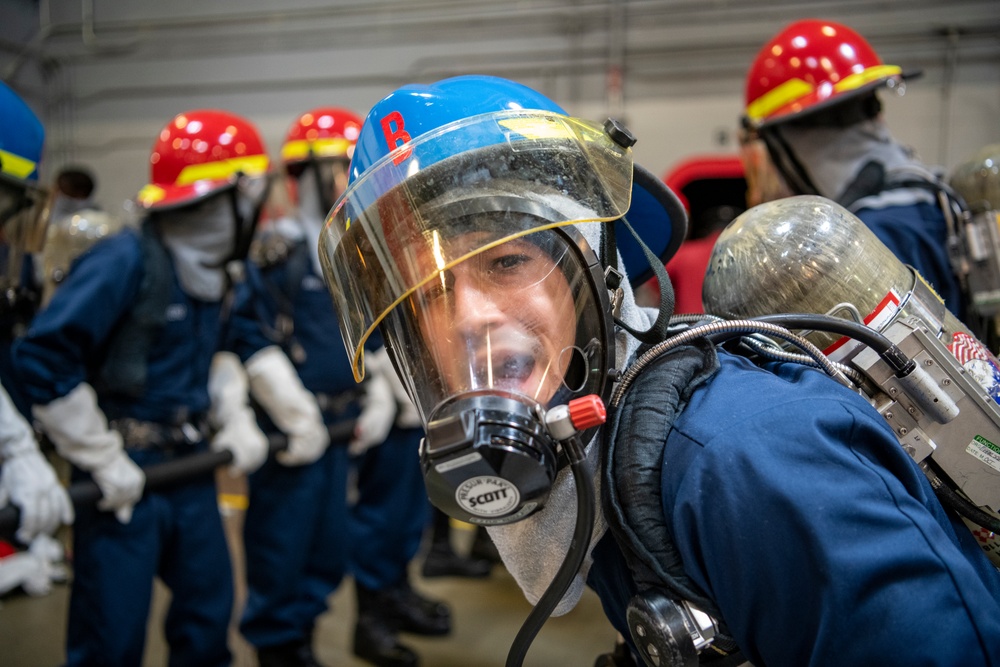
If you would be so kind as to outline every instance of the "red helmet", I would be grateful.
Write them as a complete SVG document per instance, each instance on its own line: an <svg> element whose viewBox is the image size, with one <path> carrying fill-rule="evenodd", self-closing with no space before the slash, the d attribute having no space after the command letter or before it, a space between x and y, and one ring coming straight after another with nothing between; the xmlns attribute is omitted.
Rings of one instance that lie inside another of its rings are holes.
<svg viewBox="0 0 1000 667"><path fill-rule="evenodd" d="M311 158L344 158L350 161L363 122L362 118L351 112L340 108L330 107L319 107L303 114L290 126L281 150L281 159L286 166L308 161Z"/></svg>
<svg viewBox="0 0 1000 667"><path fill-rule="evenodd" d="M300 115L289 129L281 150L281 159L290 178L285 180L290 200L299 206L299 179L310 164L316 181L320 212L324 217L348 184L348 169L363 122L362 118L349 111L334 107L319 107Z"/></svg>
<svg viewBox="0 0 1000 667"><path fill-rule="evenodd" d="M230 112L215 110L194 110L177 115L161 131L150 155L150 182L140 190L136 201L146 209L161 209L184 205L203 198L221 189L235 185L238 175L261 176L268 174L269 160L263 142L256 127L248 120Z"/></svg>
<svg viewBox="0 0 1000 667"><path fill-rule="evenodd" d="M760 50L748 73L745 91L746 117L752 127L759 127L783 121L825 108L885 85L894 87L905 78L900 67L884 64L869 43L851 28L831 21L808 19L795 22L786 27Z"/></svg>

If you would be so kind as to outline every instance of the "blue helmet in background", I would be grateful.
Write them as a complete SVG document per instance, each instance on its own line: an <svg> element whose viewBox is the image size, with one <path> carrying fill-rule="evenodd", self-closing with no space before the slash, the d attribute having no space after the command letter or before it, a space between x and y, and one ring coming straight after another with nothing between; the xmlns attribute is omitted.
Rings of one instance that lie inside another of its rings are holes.
<svg viewBox="0 0 1000 667"><path fill-rule="evenodd" d="M44 140L44 129L39 119L21 98L8 86L0 81L0 173L8 178L35 183L38 179L38 166L41 159Z"/></svg>
<svg viewBox="0 0 1000 667"><path fill-rule="evenodd" d="M0 224L3 228L6 245L15 250L7 259L8 282L18 280L17 274L23 253L39 252L43 247L48 217L48 197L45 189L38 186L40 164L44 140L43 126L36 115L18 95L5 84L0 83ZM12 285L4 285L5 290Z"/></svg>

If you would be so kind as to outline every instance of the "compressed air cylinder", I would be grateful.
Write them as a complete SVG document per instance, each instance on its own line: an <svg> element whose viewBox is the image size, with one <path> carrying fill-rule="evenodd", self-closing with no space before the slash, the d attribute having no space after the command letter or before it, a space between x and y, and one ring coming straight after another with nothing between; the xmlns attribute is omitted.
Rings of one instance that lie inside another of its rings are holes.
<svg viewBox="0 0 1000 667"><path fill-rule="evenodd" d="M91 209L85 209L51 221L47 228L45 245L42 253L43 275L43 307L51 299L57 287L65 278L74 260L85 252L98 241L121 230L126 222L121 218L112 216L102 211Z"/></svg>
<svg viewBox="0 0 1000 667"><path fill-rule="evenodd" d="M703 295L706 312L726 318L737 318L791 312L829 314L851 318L847 304L852 304L862 319L874 314L894 315L903 296L912 290L915 279L913 271L905 266L852 214L830 200L813 196L795 196L761 204L741 214L725 229L717 241L706 272ZM837 335L814 333L808 338L822 350L839 340Z"/></svg>
<svg viewBox="0 0 1000 667"><path fill-rule="evenodd" d="M945 306L917 272L900 262L857 217L831 200L816 196L794 196L762 204L741 214L726 228L716 242L703 285L703 299L707 313L732 318L794 312L824 314L860 321L881 332L897 318L917 314L991 395L1000 404L1000 363ZM833 333L811 332L805 336L835 360L842 356L846 341Z"/></svg>
<svg viewBox="0 0 1000 667"><path fill-rule="evenodd" d="M974 213L990 210L995 211L1000 210L1000 143L984 147L954 169L949 179L949 183L963 198Z"/></svg>

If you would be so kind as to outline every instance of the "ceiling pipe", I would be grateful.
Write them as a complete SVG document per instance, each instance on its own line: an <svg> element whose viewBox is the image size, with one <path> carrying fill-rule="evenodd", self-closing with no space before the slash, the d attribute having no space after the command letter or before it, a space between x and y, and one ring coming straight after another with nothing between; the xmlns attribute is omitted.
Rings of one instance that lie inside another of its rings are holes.
<svg viewBox="0 0 1000 667"><path fill-rule="evenodd" d="M946 41L942 80L941 101L941 114L938 152L941 163L948 164L950 159L951 135L951 102L953 89L959 62L959 44L960 30L952 26L944 30Z"/></svg>

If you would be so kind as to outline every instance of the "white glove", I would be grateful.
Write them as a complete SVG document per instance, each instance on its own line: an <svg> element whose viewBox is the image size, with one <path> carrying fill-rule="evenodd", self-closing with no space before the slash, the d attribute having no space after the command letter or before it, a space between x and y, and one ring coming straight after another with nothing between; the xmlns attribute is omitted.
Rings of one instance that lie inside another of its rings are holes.
<svg viewBox="0 0 1000 667"><path fill-rule="evenodd" d="M28 550L0 559L0 594L4 594L20 585L27 594L34 596L41 596L50 592L52 581L65 581L67 577L66 569L61 563L63 556L63 550L59 543L47 535L39 535L31 544Z"/></svg>
<svg viewBox="0 0 1000 667"><path fill-rule="evenodd" d="M20 509L20 525L15 536L23 543L28 545L37 535L54 533L62 524L71 524L74 519L74 510L66 489L60 484L53 469L37 449L6 460L0 469L0 507L8 501Z"/></svg>
<svg viewBox="0 0 1000 667"><path fill-rule="evenodd" d="M141 499L145 481L145 474L124 452L122 439L119 433L109 430L105 416L98 406L95 392L89 384L81 383L68 394L45 405L34 405L33 415L56 446L58 453L71 463L90 473L103 494L97 505L98 509L114 511L119 521L125 525L130 521L134 505Z"/></svg>
<svg viewBox="0 0 1000 667"><path fill-rule="evenodd" d="M361 400L362 410L356 421L353 437L348 445L348 451L351 456L360 456L369 449L385 441L395 421L397 413L397 405L389 377L395 378L395 373L384 346L377 351L365 354L366 379L363 385L365 393Z"/></svg>
<svg viewBox="0 0 1000 667"><path fill-rule="evenodd" d="M66 490L59 482L53 469L41 454L27 421L17 411L7 393L0 387L0 480L0 507L10 501L20 509L20 525L16 534L17 539L26 544L30 543L38 534L54 532L62 523L72 523L74 516L73 507Z"/></svg>
<svg viewBox="0 0 1000 667"><path fill-rule="evenodd" d="M270 346L255 353L245 364L251 395L263 408L274 423L288 438L288 448L276 454L277 462L289 466L304 465L317 461L329 445L329 433L314 395L304 388L296 371L282 350L276 346Z"/></svg>
<svg viewBox="0 0 1000 667"><path fill-rule="evenodd" d="M265 462L268 452L268 439L258 426L255 415L248 402L248 379L239 358L234 354L227 352L219 352L213 357L208 384L211 405L209 413L209 422L216 432L211 442L211 448L215 451L231 451L234 461L229 467L229 474L234 477L254 472Z"/></svg>

